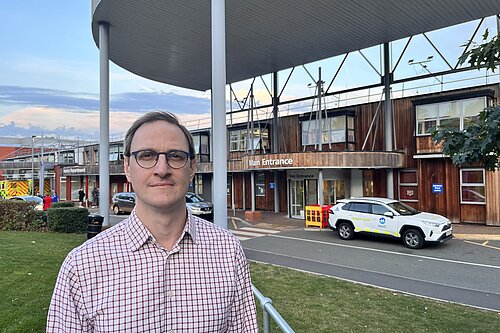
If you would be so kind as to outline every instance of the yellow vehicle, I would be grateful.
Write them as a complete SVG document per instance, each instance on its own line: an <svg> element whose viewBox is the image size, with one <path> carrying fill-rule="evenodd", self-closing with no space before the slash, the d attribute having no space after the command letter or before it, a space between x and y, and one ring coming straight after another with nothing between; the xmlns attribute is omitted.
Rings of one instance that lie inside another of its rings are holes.
<svg viewBox="0 0 500 333"><path fill-rule="evenodd" d="M0 197L4 199L9 198L16 196L23 196L31 194L31 186L32 180L4 180L0 182ZM44 183L44 193L50 193L51 188L50 185L50 180L46 179ZM39 192L38 188L39 188L37 180L35 182L35 186L34 193L36 196Z"/></svg>

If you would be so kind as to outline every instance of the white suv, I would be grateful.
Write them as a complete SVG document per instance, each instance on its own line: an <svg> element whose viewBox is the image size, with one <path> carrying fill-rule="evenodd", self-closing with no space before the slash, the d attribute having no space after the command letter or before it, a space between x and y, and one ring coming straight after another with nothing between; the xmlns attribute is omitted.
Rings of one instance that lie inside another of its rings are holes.
<svg viewBox="0 0 500 333"><path fill-rule="evenodd" d="M420 249L424 244L424 242L444 242L452 237L452 229L451 222L446 218L440 215L430 213L420 212L409 206L403 203L393 199L369 197L362 197L360 198L342 199L334 206L330 208L329 215L329 224L330 228L337 231L340 238L346 240L353 239L355 232L365 232L393 236L391 237L401 238L406 247L414 249Z"/></svg>

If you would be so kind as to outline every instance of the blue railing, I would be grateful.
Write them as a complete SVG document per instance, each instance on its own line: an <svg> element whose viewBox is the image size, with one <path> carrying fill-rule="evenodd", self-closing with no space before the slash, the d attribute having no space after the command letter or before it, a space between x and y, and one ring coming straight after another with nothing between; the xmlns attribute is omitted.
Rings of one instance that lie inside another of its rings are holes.
<svg viewBox="0 0 500 333"><path fill-rule="evenodd" d="M286 333L294 333L293 329L289 325L272 305L272 300L266 297L252 284L252 290L255 297L259 302L263 311L263 321L264 333L270 333L270 317L272 317L281 330Z"/></svg>

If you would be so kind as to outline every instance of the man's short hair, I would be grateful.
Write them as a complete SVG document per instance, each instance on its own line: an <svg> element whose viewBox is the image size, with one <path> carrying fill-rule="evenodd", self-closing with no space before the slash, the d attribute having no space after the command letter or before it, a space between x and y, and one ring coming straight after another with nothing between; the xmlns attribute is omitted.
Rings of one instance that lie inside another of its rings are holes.
<svg viewBox="0 0 500 333"><path fill-rule="evenodd" d="M153 111L145 114L135 121L129 129L126 134L124 141L124 155L128 157L131 155L131 144L134 136L137 130L144 124L153 122L158 121L164 121L174 125L181 129L188 142L189 147L189 151L194 157L195 153L194 142L192 137L190 133L185 126L181 125L175 115L169 112L159 111Z"/></svg>

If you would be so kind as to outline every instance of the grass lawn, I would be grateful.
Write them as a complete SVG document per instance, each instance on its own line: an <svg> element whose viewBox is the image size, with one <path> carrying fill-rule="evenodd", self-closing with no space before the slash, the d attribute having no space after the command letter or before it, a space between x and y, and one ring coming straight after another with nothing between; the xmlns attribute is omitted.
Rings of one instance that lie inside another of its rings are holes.
<svg viewBox="0 0 500 333"><path fill-rule="evenodd" d="M269 265L251 263L252 278L255 286L266 296L271 298L275 307L296 332L471 332L500 332L500 314L447 303L442 303L354 284L332 278L314 275ZM69 251L86 240L86 235L26 232L12 232L0 231L0 304L0 332L43 332L49 303L55 281L60 265ZM280 332L279 328L273 327L271 332ZM259 305L259 321L261 317Z"/></svg>

